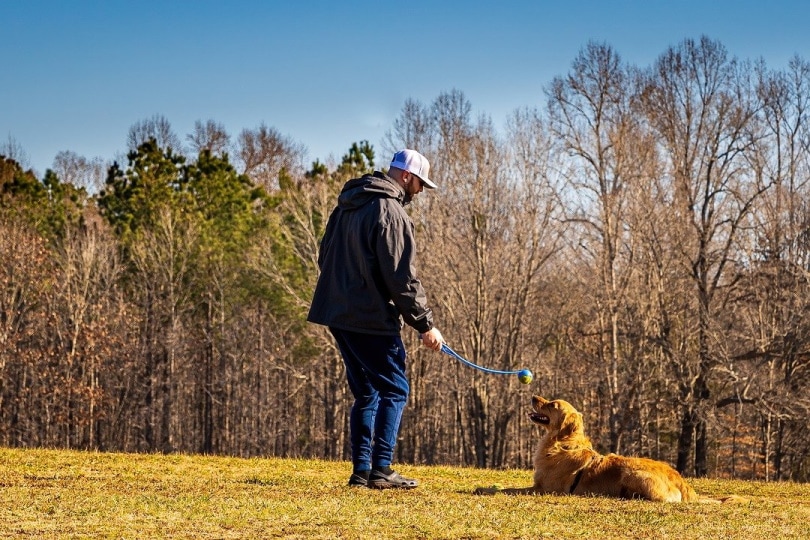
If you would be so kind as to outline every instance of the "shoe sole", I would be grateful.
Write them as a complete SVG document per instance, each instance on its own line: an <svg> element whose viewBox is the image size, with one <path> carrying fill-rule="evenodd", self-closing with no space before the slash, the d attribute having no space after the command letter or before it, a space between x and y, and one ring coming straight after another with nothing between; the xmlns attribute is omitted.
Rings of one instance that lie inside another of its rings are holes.
<svg viewBox="0 0 810 540"><path fill-rule="evenodd" d="M352 475L348 483L348 487L368 487L368 481L362 477L357 475Z"/></svg>
<svg viewBox="0 0 810 540"><path fill-rule="evenodd" d="M374 489L415 489L418 485L399 484L387 482L368 482L367 487Z"/></svg>

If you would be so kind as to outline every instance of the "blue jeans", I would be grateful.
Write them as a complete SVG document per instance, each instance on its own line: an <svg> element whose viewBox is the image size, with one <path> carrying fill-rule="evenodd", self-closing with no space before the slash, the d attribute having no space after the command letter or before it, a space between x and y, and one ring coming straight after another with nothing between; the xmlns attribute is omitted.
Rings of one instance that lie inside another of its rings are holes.
<svg viewBox="0 0 810 540"><path fill-rule="evenodd" d="M390 466L403 412L409 393L409 383L406 376L406 353L400 336L385 336L366 334L330 328L339 348L346 367L348 383L355 400L350 413L350 438L354 471L368 470L372 467Z"/></svg>

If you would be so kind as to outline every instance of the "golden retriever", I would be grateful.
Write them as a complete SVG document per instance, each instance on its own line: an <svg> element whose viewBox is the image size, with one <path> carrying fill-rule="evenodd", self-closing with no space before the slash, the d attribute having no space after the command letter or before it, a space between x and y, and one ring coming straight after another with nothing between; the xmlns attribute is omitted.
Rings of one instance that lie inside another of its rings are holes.
<svg viewBox="0 0 810 540"><path fill-rule="evenodd" d="M498 492L509 494L558 494L593 495L664 502L692 502L701 500L693 489L676 470L666 463L645 458L620 456L615 454L602 455L593 449L591 442L585 434L582 416L570 403L562 400L550 401L540 396L534 396L532 400L533 411L529 415L531 421L540 427L543 432L534 460L534 485L528 488L517 489L477 488L476 494L490 494Z"/></svg>

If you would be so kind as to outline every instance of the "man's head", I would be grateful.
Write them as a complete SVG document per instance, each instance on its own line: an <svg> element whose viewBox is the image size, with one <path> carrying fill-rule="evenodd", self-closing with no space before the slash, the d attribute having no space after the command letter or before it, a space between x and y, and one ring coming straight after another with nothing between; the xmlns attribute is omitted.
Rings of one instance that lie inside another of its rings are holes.
<svg viewBox="0 0 810 540"><path fill-rule="evenodd" d="M429 179L429 174L430 166L428 160L421 154L415 150L407 149L403 149L395 154L390 165L389 175L396 180L404 189L406 193L405 202L410 202L416 194L422 191L423 187L431 189L437 188L437 185Z"/></svg>

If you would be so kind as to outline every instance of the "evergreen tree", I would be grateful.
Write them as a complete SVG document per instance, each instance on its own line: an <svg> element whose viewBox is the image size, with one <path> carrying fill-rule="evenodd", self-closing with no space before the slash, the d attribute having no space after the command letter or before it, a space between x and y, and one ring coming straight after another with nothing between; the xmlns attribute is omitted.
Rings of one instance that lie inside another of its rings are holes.
<svg viewBox="0 0 810 540"><path fill-rule="evenodd" d="M364 175L373 171L375 154L373 148L366 140L353 143L348 152L342 158L341 164L336 171L338 175L347 179Z"/></svg>
<svg viewBox="0 0 810 540"><path fill-rule="evenodd" d="M117 162L110 168L105 189L99 193L98 202L102 215L110 222L117 234L126 239L140 228L153 224L159 208L165 205L172 206L172 199L177 197L185 158L174 154L171 149L162 150L154 139L150 139L128 154L129 167L123 171Z"/></svg>
<svg viewBox="0 0 810 540"><path fill-rule="evenodd" d="M52 170L48 169L42 182L30 171L24 171L16 161L0 156L0 205L5 211L23 218L34 225L40 234L51 240L62 237L68 224L79 225L82 221L82 210L87 202L87 194L85 189L62 182Z"/></svg>

